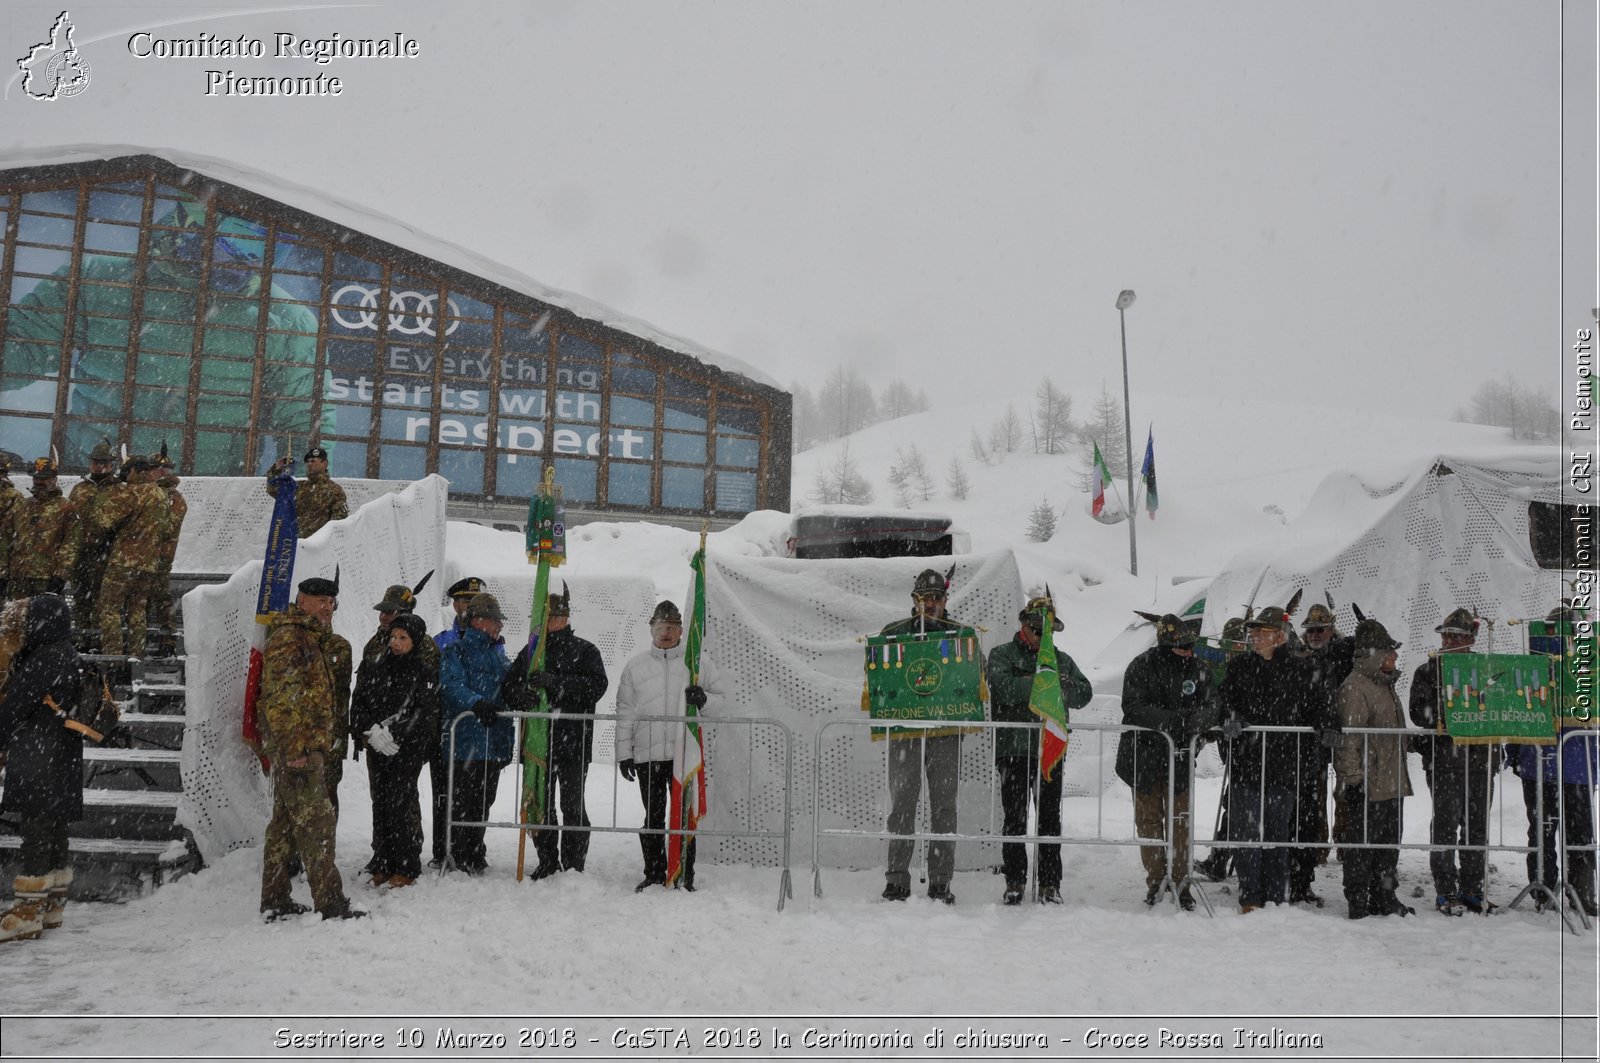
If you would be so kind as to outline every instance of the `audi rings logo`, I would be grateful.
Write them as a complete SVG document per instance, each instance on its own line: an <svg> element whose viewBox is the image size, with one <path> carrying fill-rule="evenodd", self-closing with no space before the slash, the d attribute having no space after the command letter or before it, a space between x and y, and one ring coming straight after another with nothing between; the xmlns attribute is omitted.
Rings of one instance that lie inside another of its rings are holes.
<svg viewBox="0 0 1600 1063"><path fill-rule="evenodd" d="M405 335L436 336L435 319L437 296L413 291L391 291L389 299L388 331ZM347 284L336 291L332 298L331 317L340 325L350 330L378 329L380 289L358 284ZM459 308L453 299L447 299L447 324L445 335L451 335L459 326Z"/></svg>

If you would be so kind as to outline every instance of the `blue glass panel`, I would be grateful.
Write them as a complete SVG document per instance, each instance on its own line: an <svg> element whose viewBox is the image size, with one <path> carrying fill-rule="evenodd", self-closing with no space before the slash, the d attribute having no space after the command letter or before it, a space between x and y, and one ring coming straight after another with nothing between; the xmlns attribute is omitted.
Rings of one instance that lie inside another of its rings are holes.
<svg viewBox="0 0 1600 1063"><path fill-rule="evenodd" d="M527 499L531 496L542 476L542 463L537 455L501 452L496 457L496 478L495 497L501 499Z"/></svg>
<svg viewBox="0 0 1600 1063"><path fill-rule="evenodd" d="M370 280L375 282L381 278L381 268L375 263L356 256L337 252L334 263L334 274L342 278L354 278Z"/></svg>
<svg viewBox="0 0 1600 1063"><path fill-rule="evenodd" d="M439 452L439 465L438 472L450 482L452 493L482 494L483 490L485 460L485 451L480 449L441 448Z"/></svg>
<svg viewBox="0 0 1600 1063"><path fill-rule="evenodd" d="M719 429L750 435L761 435L761 411L755 407L735 405L720 401L717 413L717 424Z"/></svg>
<svg viewBox="0 0 1600 1063"><path fill-rule="evenodd" d="M330 452L329 470L332 477L364 478L366 474L366 463L367 453L364 443L352 441L329 441L325 440L322 445ZM264 473L264 467L260 472Z"/></svg>
<svg viewBox="0 0 1600 1063"><path fill-rule="evenodd" d="M78 191L74 188L24 193L22 200L23 210L37 210L68 214L75 214L78 203Z"/></svg>
<svg viewBox="0 0 1600 1063"><path fill-rule="evenodd" d="M652 401L616 395L611 397L610 422L615 425L630 425L644 427L653 427L655 409Z"/></svg>
<svg viewBox="0 0 1600 1063"><path fill-rule="evenodd" d="M699 463L704 464L706 460L706 438L702 435L694 435L664 431L662 435L662 458L667 461Z"/></svg>
<svg viewBox="0 0 1600 1063"><path fill-rule="evenodd" d="M142 219L143 195L130 195L106 191L97 190L91 192L88 213L90 219L100 221L119 221L133 223L139 223Z"/></svg>
<svg viewBox="0 0 1600 1063"><path fill-rule="evenodd" d="M754 468L759 465L759 440L742 436L717 435L717 456L716 465L731 466Z"/></svg>
<svg viewBox="0 0 1600 1063"><path fill-rule="evenodd" d="M664 426L668 428L704 432L707 427L706 403L669 399L664 403L663 420Z"/></svg>
<svg viewBox="0 0 1600 1063"><path fill-rule="evenodd" d="M137 252L140 231L137 227L107 223L91 222L86 225L85 238L85 248L91 251L118 252L129 254Z"/></svg>
<svg viewBox="0 0 1600 1063"><path fill-rule="evenodd" d="M22 456L25 460L49 454L51 434L51 419L8 416L0 416L0 438L4 438L6 448Z"/></svg>
<svg viewBox="0 0 1600 1063"><path fill-rule="evenodd" d="M272 280L274 297L285 298L306 302L316 303L321 301L321 282L319 277L287 273L275 272Z"/></svg>
<svg viewBox="0 0 1600 1063"><path fill-rule="evenodd" d="M286 270L310 274L321 274L325 261L325 253L321 247L303 240L296 235L280 233L274 245L273 263L275 270Z"/></svg>
<svg viewBox="0 0 1600 1063"><path fill-rule="evenodd" d="M705 473L704 469L662 466L662 506L668 508L702 509L704 502Z"/></svg>
<svg viewBox="0 0 1600 1063"><path fill-rule="evenodd" d="M16 237L17 241L34 243L68 245L72 243L75 221L69 218L59 218L25 214L20 215Z"/></svg>
<svg viewBox="0 0 1600 1063"><path fill-rule="evenodd" d="M426 459L426 451L422 448L385 444L380 446L379 479L417 480L426 475L425 463Z"/></svg>
<svg viewBox="0 0 1600 1063"><path fill-rule="evenodd" d="M612 461L608 471L608 504L647 507L650 503L651 465Z"/></svg>
<svg viewBox="0 0 1600 1063"><path fill-rule="evenodd" d="M565 421L586 422L599 422L601 409L601 398L598 393L582 391L557 391L555 411L557 417Z"/></svg>
<svg viewBox="0 0 1600 1063"><path fill-rule="evenodd" d="M582 337L564 333L559 336L558 351L558 362L570 361L597 362L603 358L603 346Z"/></svg>
<svg viewBox="0 0 1600 1063"><path fill-rule="evenodd" d="M14 259L15 271L40 274L53 274L65 268L71 260L71 252L64 250L48 249L19 243L16 247Z"/></svg>
<svg viewBox="0 0 1600 1063"><path fill-rule="evenodd" d="M624 427L611 430L609 434L608 454L613 458L640 460L651 460L654 456L654 433L638 431L632 428Z"/></svg>
<svg viewBox="0 0 1600 1063"><path fill-rule="evenodd" d="M53 380L5 376L0 378L0 409L45 413L53 413L56 404L58 383ZM0 436L5 439L4 446L25 457L39 455L37 450L17 450L19 444L11 442L11 436ZM9 423L16 418L0 418L0 426ZM47 442L49 424L44 422ZM29 426L37 422L25 421Z"/></svg>
<svg viewBox="0 0 1600 1063"><path fill-rule="evenodd" d="M335 412L335 432L340 435L356 435L365 436L369 434L371 423L371 406L336 403L332 405ZM363 456L361 463L363 469L365 465Z"/></svg>
<svg viewBox="0 0 1600 1063"><path fill-rule="evenodd" d="M487 438L487 418L483 416L466 416L457 411L450 411L439 420L439 441L442 446L466 446L481 445Z"/></svg>
<svg viewBox="0 0 1600 1063"><path fill-rule="evenodd" d="M757 507L757 482L755 474L747 473L720 472L716 473L716 513L750 513Z"/></svg>
<svg viewBox="0 0 1600 1063"><path fill-rule="evenodd" d="M562 486L564 499L569 504L577 502L593 502L597 496L597 481L598 465L595 461L570 458L557 458L553 462L556 472L556 482Z"/></svg>

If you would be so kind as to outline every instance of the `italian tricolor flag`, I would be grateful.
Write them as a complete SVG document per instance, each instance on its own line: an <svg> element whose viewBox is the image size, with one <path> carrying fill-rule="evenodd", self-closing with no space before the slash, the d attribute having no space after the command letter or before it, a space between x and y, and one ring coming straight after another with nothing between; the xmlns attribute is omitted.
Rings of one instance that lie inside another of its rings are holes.
<svg viewBox="0 0 1600 1063"><path fill-rule="evenodd" d="M1053 642L1054 610L1045 609L1034 679L1029 701L1029 710L1041 719L1044 725L1040 750L1040 768L1042 777L1048 781L1065 754L1068 744L1067 715L1060 684L1056 654Z"/></svg>
<svg viewBox="0 0 1600 1063"><path fill-rule="evenodd" d="M1105 491L1112 478L1097 443L1094 443L1093 458L1094 463L1092 487L1092 515L1098 517L1103 513L1105 506Z"/></svg>
<svg viewBox="0 0 1600 1063"><path fill-rule="evenodd" d="M707 799L704 765L703 739L697 718L698 709L685 703L686 724L680 733L675 751L669 805L669 829L693 832L707 812ZM698 550L691 560L694 576L689 600L690 614L685 624L684 661L690 685L698 685L700 677L700 660L705 631L705 534L703 529ZM667 850L667 884L675 884L682 876L684 847L692 838L692 834L669 834Z"/></svg>

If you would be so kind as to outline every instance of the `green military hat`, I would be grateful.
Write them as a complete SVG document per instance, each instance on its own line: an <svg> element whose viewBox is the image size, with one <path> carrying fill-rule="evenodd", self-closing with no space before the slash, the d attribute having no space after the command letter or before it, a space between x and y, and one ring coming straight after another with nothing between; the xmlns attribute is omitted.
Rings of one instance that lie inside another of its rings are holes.
<svg viewBox="0 0 1600 1063"><path fill-rule="evenodd" d="M505 616L495 596L491 592L483 591L473 597L467 609L466 616L468 620L477 619L487 619L501 621L505 621Z"/></svg>
<svg viewBox="0 0 1600 1063"><path fill-rule="evenodd" d="M1464 635L1475 637L1479 624L1478 620L1469 609L1462 607L1454 610L1446 616L1440 625L1435 628L1436 633Z"/></svg>
<svg viewBox="0 0 1600 1063"><path fill-rule="evenodd" d="M415 596L407 585L391 585L385 591L382 600L372 607L375 611L394 613L409 613L414 612Z"/></svg>
<svg viewBox="0 0 1600 1063"><path fill-rule="evenodd" d="M669 600L662 600L655 608L649 620L649 624L664 623L681 625L683 621L679 608Z"/></svg>
<svg viewBox="0 0 1600 1063"><path fill-rule="evenodd" d="M1242 617L1235 617L1227 620L1223 627L1221 637L1223 641L1238 644L1243 644L1246 637L1246 620Z"/></svg>
<svg viewBox="0 0 1600 1063"><path fill-rule="evenodd" d="M562 581L563 592L559 595L554 593L549 594L548 598L547 615L551 617L570 617L571 613L570 592L565 580Z"/></svg>
<svg viewBox="0 0 1600 1063"><path fill-rule="evenodd" d="M1188 647L1195 643L1197 637L1192 627L1174 614L1168 613L1159 617L1155 622L1157 645L1163 647Z"/></svg>
<svg viewBox="0 0 1600 1063"><path fill-rule="evenodd" d="M1332 628L1336 626L1336 619L1332 611L1326 606L1320 603L1315 603L1309 609L1301 627L1307 630L1312 630L1324 628Z"/></svg>
<svg viewBox="0 0 1600 1063"><path fill-rule="evenodd" d="M946 594L948 590L948 585L945 577L932 568L924 570L915 577L912 592L913 596L934 595L941 596Z"/></svg>
<svg viewBox="0 0 1600 1063"><path fill-rule="evenodd" d="M1357 625L1354 636L1354 648L1357 653L1385 653L1399 648L1401 643L1391 638L1383 624L1375 619L1369 617L1361 620Z"/></svg>
<svg viewBox="0 0 1600 1063"><path fill-rule="evenodd" d="M465 577L452 585L447 591L447 595L452 599L464 598L469 599L484 591L485 587L484 581L477 577Z"/></svg>
<svg viewBox="0 0 1600 1063"><path fill-rule="evenodd" d="M1053 600L1049 595L1032 597L1019 613L1019 621L1036 632L1042 631L1042 622L1041 618L1047 610L1053 619L1052 630L1058 633L1064 629L1064 624L1056 613Z"/></svg>
<svg viewBox="0 0 1600 1063"><path fill-rule="evenodd" d="M1251 619L1245 621L1245 627L1266 627L1273 628L1287 632L1293 627L1285 610L1275 606L1270 606L1262 609Z"/></svg>
<svg viewBox="0 0 1600 1063"><path fill-rule="evenodd" d="M91 450L88 461L93 462L111 463L117 460L116 455L109 441L104 439Z"/></svg>

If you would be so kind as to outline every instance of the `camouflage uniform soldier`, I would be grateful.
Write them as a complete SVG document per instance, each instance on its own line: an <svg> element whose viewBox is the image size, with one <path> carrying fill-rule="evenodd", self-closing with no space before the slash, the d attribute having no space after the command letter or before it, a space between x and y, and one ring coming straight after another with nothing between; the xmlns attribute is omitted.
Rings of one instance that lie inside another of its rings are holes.
<svg viewBox="0 0 1600 1063"><path fill-rule="evenodd" d="M307 475L298 485L295 497L300 538L308 538L330 521L341 520L349 515L346 497L342 488L328 475L328 455L324 448L316 445L305 453ZM270 496L276 497L277 485L273 480L287 468L288 459L282 457L268 470L266 489Z"/></svg>
<svg viewBox="0 0 1600 1063"><path fill-rule="evenodd" d="M62 593L76 562L81 532L75 511L57 486L57 468L49 458L40 458L33 461L31 497L22 500L13 510L12 529L13 533L7 592L11 598L30 597L45 592Z"/></svg>
<svg viewBox="0 0 1600 1063"><path fill-rule="evenodd" d="M103 441L89 453L90 474L75 485L68 497L82 526L81 542L73 577L73 625L81 634L94 628L97 622L97 602L111 546L110 534L105 531L100 511L111 497L117 484L115 472L116 459L109 442Z"/></svg>
<svg viewBox="0 0 1600 1063"><path fill-rule="evenodd" d="M343 762L349 750L349 714L353 672L353 648L349 641L331 630L331 626L321 633L321 644L333 683L333 706L334 728L330 755L325 765L324 779L331 804L336 815L339 809L338 789L343 773ZM333 591L337 596L337 582ZM338 608L335 599L334 612Z"/></svg>
<svg viewBox="0 0 1600 1063"><path fill-rule="evenodd" d="M182 525L187 515L187 503L178 488L180 482L174 471L172 459L164 453L151 460L157 462L156 483L165 492L169 505L168 529L153 588L150 615L154 626L167 633L177 631L171 587L171 573Z"/></svg>
<svg viewBox="0 0 1600 1063"><path fill-rule="evenodd" d="M143 657L146 648L148 604L166 543L171 511L164 491L148 480L152 462L142 455L130 459L127 482L118 486L99 511L103 526L114 534L100 593L98 611L102 653ZM125 639L123 628L124 616L129 628Z"/></svg>
<svg viewBox="0 0 1600 1063"><path fill-rule="evenodd" d="M21 503L22 496L10 479L10 455L0 451L0 598L6 597L6 584L8 580L14 531L12 523L14 513Z"/></svg>
<svg viewBox="0 0 1600 1063"><path fill-rule="evenodd" d="M350 907L335 860L336 814L328 797L323 768L343 744L337 730L335 678L324 648L323 636L329 629L335 605L336 583L315 577L301 582L295 603L269 619L258 707L265 744L273 769L273 813L265 834L260 909L270 919L309 910L291 899L291 861L298 857L306 871L316 911L326 918L350 918L366 914Z"/></svg>

